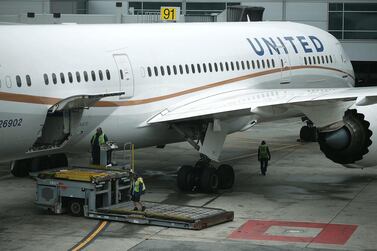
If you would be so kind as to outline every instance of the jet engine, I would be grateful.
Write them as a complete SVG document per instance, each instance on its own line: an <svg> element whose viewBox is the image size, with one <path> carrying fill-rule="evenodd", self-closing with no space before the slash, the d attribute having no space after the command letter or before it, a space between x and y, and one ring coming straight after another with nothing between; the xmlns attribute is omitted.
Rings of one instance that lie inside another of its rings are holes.
<svg viewBox="0 0 377 251"><path fill-rule="evenodd" d="M326 156L328 158L335 162L351 168L357 167L360 168L373 166L377 166L377 116L376 112L377 106L375 105L369 106L357 107L357 109L350 109L345 112L343 119L344 125L340 128L336 130L328 132L320 132L318 136L318 140L321 150Z"/></svg>

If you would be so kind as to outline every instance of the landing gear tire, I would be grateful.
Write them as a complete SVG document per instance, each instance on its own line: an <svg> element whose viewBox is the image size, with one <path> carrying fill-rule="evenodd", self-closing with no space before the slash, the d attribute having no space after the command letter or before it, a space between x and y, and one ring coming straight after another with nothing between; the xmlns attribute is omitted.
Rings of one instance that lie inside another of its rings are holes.
<svg viewBox="0 0 377 251"><path fill-rule="evenodd" d="M192 190L194 186L194 171L192 166L187 165L183 165L179 170L177 176L177 184L179 189L183 191L192 191Z"/></svg>
<svg viewBox="0 0 377 251"><path fill-rule="evenodd" d="M31 172L36 172L48 169L52 169L51 160L48 156L40 156L42 157L37 157L32 159L31 164Z"/></svg>
<svg viewBox="0 0 377 251"><path fill-rule="evenodd" d="M68 160L66 155L64 154L54 154L49 157L51 160L51 167L54 168L63 167L67 167L68 165Z"/></svg>
<svg viewBox="0 0 377 251"><path fill-rule="evenodd" d="M207 167L203 169L201 176L200 183L200 187L202 191L208 193L212 193L217 192L218 187L219 183L219 178L216 171L217 171L215 168L211 167Z"/></svg>
<svg viewBox="0 0 377 251"><path fill-rule="evenodd" d="M229 189L233 187L235 179L235 175L232 166L224 164L222 165L220 165L217 170L218 182L219 183L218 186L219 189Z"/></svg>
<svg viewBox="0 0 377 251"><path fill-rule="evenodd" d="M300 138L302 141L311 142L317 142L318 136L317 128L315 127L303 126L300 131Z"/></svg>
<svg viewBox="0 0 377 251"><path fill-rule="evenodd" d="M31 159L23 159L19 160L16 160L11 162L10 167L12 175L13 175L16 177L25 177L29 175L30 168L31 164Z"/></svg>
<svg viewBox="0 0 377 251"><path fill-rule="evenodd" d="M82 200L76 199L75 200L71 200L69 203L69 212L74 216L82 216L84 213L83 207L83 203Z"/></svg>

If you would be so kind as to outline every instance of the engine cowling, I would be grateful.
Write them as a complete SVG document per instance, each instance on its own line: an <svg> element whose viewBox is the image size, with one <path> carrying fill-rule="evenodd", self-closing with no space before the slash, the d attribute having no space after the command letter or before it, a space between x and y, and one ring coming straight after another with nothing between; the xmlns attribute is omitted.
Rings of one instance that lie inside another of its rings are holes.
<svg viewBox="0 0 377 251"><path fill-rule="evenodd" d="M337 130L329 132L319 132L318 139L321 151L326 155L326 157L337 163L342 164L347 167L353 168L358 167L358 168L376 166L377 164L377 121L376 123L377 116L376 111L377 105L372 106L358 107L355 109L351 109L346 111L343 118L344 126Z"/></svg>

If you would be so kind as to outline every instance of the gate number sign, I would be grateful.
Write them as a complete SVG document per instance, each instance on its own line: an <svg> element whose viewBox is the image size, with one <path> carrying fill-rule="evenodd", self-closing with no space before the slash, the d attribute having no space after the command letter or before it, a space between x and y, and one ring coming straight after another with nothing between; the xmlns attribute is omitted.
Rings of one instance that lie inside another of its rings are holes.
<svg viewBox="0 0 377 251"><path fill-rule="evenodd" d="M160 19L163 21L177 21L177 13L179 13L177 9L179 8L175 7L161 7L160 12Z"/></svg>

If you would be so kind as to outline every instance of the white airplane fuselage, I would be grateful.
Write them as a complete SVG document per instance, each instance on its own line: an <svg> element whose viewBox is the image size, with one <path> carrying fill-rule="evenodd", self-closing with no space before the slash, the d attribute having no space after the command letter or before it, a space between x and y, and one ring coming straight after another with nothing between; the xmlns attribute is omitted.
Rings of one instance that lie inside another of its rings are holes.
<svg viewBox="0 0 377 251"><path fill-rule="evenodd" d="M102 127L109 138L120 145L131 141L138 147L161 145L185 140L167 125L148 125L147 120L165 109L181 101L244 89L259 89L338 88L351 87L354 83L353 69L337 40L326 32L310 26L286 22L264 22L254 23L106 25L6 26L0 27L0 137L0 162L60 152L81 152L89 150L89 142L97 127ZM63 99L80 94L93 95L125 91L123 96L106 97L79 113L73 109L71 114L50 115L51 133L64 131L70 135L66 142L58 148L31 150L42 133L49 108ZM69 123L53 121L67 115ZM275 118L295 116L289 112ZM28 74L31 82L29 87L26 78ZM21 80L21 85L17 81L17 75ZM52 75L56 74L56 84ZM106 71L110 74L109 80Z"/></svg>

